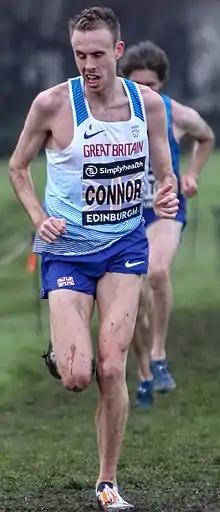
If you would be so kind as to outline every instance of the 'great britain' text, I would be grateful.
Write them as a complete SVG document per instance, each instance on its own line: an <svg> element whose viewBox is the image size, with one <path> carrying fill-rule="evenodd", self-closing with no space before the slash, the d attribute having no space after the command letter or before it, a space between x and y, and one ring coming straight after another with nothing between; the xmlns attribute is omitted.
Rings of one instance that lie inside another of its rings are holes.
<svg viewBox="0 0 220 512"><path fill-rule="evenodd" d="M91 157L113 156L115 157L135 155L141 153L143 150L143 141L138 142L115 144L96 144L84 145L84 158Z"/></svg>

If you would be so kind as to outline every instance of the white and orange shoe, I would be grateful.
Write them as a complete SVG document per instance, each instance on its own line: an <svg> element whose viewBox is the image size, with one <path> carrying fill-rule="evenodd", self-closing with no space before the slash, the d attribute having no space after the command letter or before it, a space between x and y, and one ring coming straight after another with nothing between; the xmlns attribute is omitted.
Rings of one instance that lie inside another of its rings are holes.
<svg viewBox="0 0 220 512"><path fill-rule="evenodd" d="M129 511L135 508L132 504L130 504L123 499L119 493L117 486L111 483L103 482L98 485L96 489L96 496L98 504L101 510L106 511Z"/></svg>

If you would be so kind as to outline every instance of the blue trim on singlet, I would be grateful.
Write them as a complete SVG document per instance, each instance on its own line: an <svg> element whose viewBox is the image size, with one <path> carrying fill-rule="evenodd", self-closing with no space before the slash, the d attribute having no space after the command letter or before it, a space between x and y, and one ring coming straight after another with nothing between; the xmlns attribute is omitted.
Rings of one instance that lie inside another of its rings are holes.
<svg viewBox="0 0 220 512"><path fill-rule="evenodd" d="M74 106L76 115L77 125L78 126L82 123L89 117L88 114L86 106L82 87L81 83L81 79L80 77L76 79L73 79L71 82L72 91Z"/></svg>
<svg viewBox="0 0 220 512"><path fill-rule="evenodd" d="M181 193L180 166L180 145L176 140L173 133L172 109L171 98L166 95L162 94L161 96L164 102L166 110L167 119L167 123L168 137L171 155L172 163L173 170L177 178L178 188L179 210L175 218L176 221L180 221L184 227L187 221L186 216L186 204L187 202L185 196ZM159 219L156 215L153 208L143 208L143 215L146 228L153 222Z"/></svg>
<svg viewBox="0 0 220 512"><path fill-rule="evenodd" d="M180 172L179 168L180 160L180 146L178 142L176 140L173 133L172 109L171 102L171 98L166 95L161 95L162 98L164 102L166 109L167 118L168 136L171 153L172 161L172 165L173 169L178 181L179 191L180 193Z"/></svg>
<svg viewBox="0 0 220 512"><path fill-rule="evenodd" d="M162 94L161 96L164 102L166 109L167 120L168 130L168 136L172 138L173 137L172 122L172 117L171 102L171 98L166 95Z"/></svg>
<svg viewBox="0 0 220 512"><path fill-rule="evenodd" d="M135 116L144 122L145 120L144 116L141 102L136 85L135 84L135 83L125 78L123 79L126 85L129 92L132 103Z"/></svg>

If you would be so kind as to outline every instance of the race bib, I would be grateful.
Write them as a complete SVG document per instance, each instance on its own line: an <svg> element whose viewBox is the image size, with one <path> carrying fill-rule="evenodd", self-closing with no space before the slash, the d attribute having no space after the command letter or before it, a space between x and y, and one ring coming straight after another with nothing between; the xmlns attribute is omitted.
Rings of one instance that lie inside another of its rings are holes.
<svg viewBox="0 0 220 512"><path fill-rule="evenodd" d="M144 203L144 207L145 209L149 208L153 208L153 201L156 194L156 182L154 174L150 163L149 168L148 177L146 187L145 185Z"/></svg>
<svg viewBox="0 0 220 512"><path fill-rule="evenodd" d="M136 217L141 215L141 207L143 200L143 180L145 172L145 157L141 157L130 160L96 164L88 163L84 164L83 171L82 198L82 225L117 224L128 220L132 217Z"/></svg>

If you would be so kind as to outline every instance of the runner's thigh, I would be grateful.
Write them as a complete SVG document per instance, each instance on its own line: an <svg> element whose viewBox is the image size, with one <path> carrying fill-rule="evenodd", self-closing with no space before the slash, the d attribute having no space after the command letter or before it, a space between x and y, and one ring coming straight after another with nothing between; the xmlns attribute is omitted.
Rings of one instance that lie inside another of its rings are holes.
<svg viewBox="0 0 220 512"><path fill-rule="evenodd" d="M93 296L88 294L71 290L60 289L49 292L51 338L60 374L65 386L67 379L71 380L71 374L80 370L80 375L86 380L90 375L92 364L93 355L92 342L90 332L90 324L93 312L94 304Z"/></svg>
<svg viewBox="0 0 220 512"><path fill-rule="evenodd" d="M149 245L149 275L152 268L158 267L162 268L164 267L169 268L175 256L180 243L181 237L182 227L182 223L171 219L159 219L150 225L147 230L147 234Z"/></svg>

